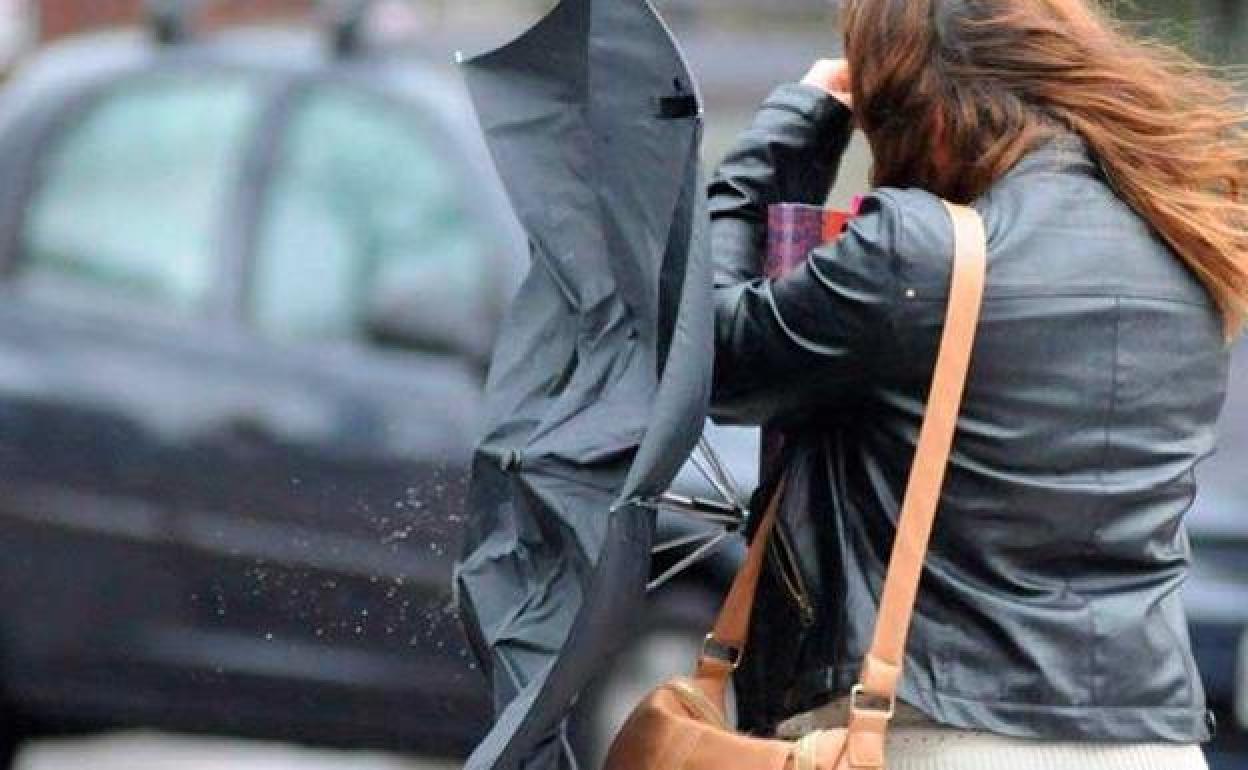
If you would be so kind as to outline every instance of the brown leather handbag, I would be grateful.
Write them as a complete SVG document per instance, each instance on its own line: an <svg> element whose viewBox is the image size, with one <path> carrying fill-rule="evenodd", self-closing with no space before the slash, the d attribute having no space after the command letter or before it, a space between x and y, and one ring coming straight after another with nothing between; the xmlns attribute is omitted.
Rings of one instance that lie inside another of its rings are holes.
<svg viewBox="0 0 1248 770"><path fill-rule="evenodd" d="M955 250L949 304L932 385L884 586L873 641L858 682L851 693L849 725L843 729L812 732L795 742L760 738L734 732L726 719L725 696L728 680L740 661L766 547L783 493L783 481L775 492L697 662L693 677L671 679L650 693L635 710L612 743L605 770L884 770L886 733L894 712L907 635L961 403L983 296L986 267L985 232L979 216L969 208L946 204L954 222Z"/></svg>

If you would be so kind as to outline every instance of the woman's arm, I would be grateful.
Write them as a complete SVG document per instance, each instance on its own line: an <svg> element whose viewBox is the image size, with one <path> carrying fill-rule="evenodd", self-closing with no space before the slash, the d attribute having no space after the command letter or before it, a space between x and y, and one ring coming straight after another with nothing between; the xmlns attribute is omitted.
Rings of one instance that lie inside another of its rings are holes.
<svg viewBox="0 0 1248 770"><path fill-rule="evenodd" d="M845 104L817 85L803 83L780 86L767 99L749 127L721 163L709 187L709 203L716 286L730 285L753 279L761 274L766 238L767 206L779 202L823 204L830 189L853 130L852 114Z"/></svg>
<svg viewBox="0 0 1248 770"><path fill-rule="evenodd" d="M817 405L843 403L868 372L872 359L884 342L896 293L894 250L901 218L889 194L873 195L841 240L816 250L804 264L788 276L774 281L761 277L766 237L767 206L781 202L823 204L852 132L852 116L845 102L831 94L833 82L784 86L776 90L719 169L710 188L711 229L716 288L716 356L711 415L720 422L760 424L783 414L792 415Z"/></svg>
<svg viewBox="0 0 1248 770"><path fill-rule="evenodd" d="M896 313L904 290L900 287L902 214L898 191L878 191L865 199L862 209L839 240L815 249L804 263L780 279L759 278L715 289L715 354L711 414L717 422L737 424L764 424L779 416L804 420L812 411L847 406L892 355L896 333Z"/></svg>

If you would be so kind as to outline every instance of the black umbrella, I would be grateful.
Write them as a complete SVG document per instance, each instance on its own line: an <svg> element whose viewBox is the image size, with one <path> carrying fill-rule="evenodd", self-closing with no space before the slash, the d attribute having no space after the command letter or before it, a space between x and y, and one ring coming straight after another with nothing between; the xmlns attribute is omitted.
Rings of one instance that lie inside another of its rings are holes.
<svg viewBox="0 0 1248 770"><path fill-rule="evenodd" d="M705 418L713 357L711 280L699 159L702 108L692 76L667 28L647 0L566 0L515 41L464 63L465 75L495 161L531 242L532 265L498 340L487 388L487 430L474 459L468 534L455 577L457 597L473 646L493 686L497 721L466 765L470 770L561 767L571 763L561 727L578 692L627 639L642 608L654 525L653 500L661 496L698 441Z"/></svg>

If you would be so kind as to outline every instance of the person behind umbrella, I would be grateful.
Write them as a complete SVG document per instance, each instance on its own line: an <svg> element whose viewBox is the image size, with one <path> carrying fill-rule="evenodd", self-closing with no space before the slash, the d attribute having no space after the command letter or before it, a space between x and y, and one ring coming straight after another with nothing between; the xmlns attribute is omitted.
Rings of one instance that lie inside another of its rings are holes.
<svg viewBox="0 0 1248 770"><path fill-rule="evenodd" d="M945 312L954 234L940 198L973 205L987 225L989 260L987 291L968 386L909 642L889 755L890 768L1198 768L1210 729L1179 596L1190 558L1183 522L1196 490L1194 467L1215 448L1214 426L1226 394L1229 348L1248 311L1248 150L1242 107L1232 90L1173 49L1133 39L1086 0L847 0L842 4L847 61L819 61L804 81L776 89L715 175L709 193L716 272L716 354L712 413L722 422L777 425L786 434L784 509L801 580L773 581L806 593L763 590L737 686L746 728L789 735L840 724L867 645ZM815 250L800 268L776 280L760 277L767 205L780 202L823 203L855 124L864 131L874 156L873 191L841 239ZM813 619L792 611L795 598L813 603Z"/></svg>

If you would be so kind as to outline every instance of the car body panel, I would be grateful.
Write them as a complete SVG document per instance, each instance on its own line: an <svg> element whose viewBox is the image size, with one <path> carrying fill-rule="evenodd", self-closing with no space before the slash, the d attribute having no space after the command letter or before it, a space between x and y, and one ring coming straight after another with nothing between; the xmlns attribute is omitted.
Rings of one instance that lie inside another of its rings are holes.
<svg viewBox="0 0 1248 770"><path fill-rule="evenodd" d="M331 80L389 102L434 134L483 201L474 226L491 235L498 277L488 289L498 314L519 271L520 242L501 197L480 146L448 127L464 118L454 90L427 73L378 79L370 68L313 57L293 63L269 52L252 60L223 49L153 51L143 40L128 38L66 45L37 60L28 80L20 76L0 106L0 148L12 171L1 194L8 201L0 356L0 454L6 460L0 508L7 552L0 588L7 609L0 629L5 691L29 718L54 724L141 724L381 745L458 752L486 725L488 703L448 607L450 565L456 551L468 456L475 437L481 372L477 364L451 356L384 349L351 341L282 342L265 339L249 327L243 298L251 249L246 193L263 195L296 95ZM179 72L245 77L265 88L263 118L257 121L216 242L214 292L193 314L172 314L67 282L32 280L19 268L27 202L43 184L45 156L68 128L125 84ZM395 68L424 73L418 64L397 61Z"/></svg>

